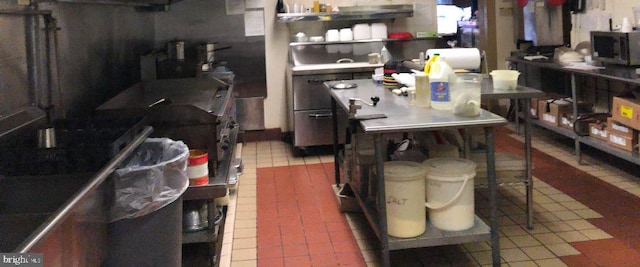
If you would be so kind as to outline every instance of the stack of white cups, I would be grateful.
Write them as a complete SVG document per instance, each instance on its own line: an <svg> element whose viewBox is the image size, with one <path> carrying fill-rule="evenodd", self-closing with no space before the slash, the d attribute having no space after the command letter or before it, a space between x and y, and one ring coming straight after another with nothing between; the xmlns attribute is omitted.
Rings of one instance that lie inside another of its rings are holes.
<svg viewBox="0 0 640 267"><path fill-rule="evenodd" d="M623 32L632 32L633 30L633 25L631 23L629 18L628 17L624 17L622 23L620 31Z"/></svg>

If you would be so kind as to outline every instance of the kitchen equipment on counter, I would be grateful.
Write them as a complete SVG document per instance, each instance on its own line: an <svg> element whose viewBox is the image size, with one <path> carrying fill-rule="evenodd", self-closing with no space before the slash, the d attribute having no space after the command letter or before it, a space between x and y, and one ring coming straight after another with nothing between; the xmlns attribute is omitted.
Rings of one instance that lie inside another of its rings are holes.
<svg viewBox="0 0 640 267"><path fill-rule="evenodd" d="M167 55L169 59L174 59L180 61L184 61L185 59L185 48L186 42L184 41L178 40L174 40L166 43L166 45Z"/></svg>
<svg viewBox="0 0 640 267"><path fill-rule="evenodd" d="M183 232L195 232L207 229L208 225L208 204L201 201L190 201L184 202L183 213Z"/></svg>
<svg viewBox="0 0 640 267"><path fill-rule="evenodd" d="M154 127L154 137L166 137L176 140L181 140L191 148L207 150L210 183L226 183L228 171L227 160L233 155L238 128L236 121L236 112L233 94L233 86L213 77L195 77L197 78L174 79L167 79L141 82L130 87L98 107L96 114L102 116L126 118L130 117L147 116L150 125ZM149 108L148 104L163 98L172 98L173 103L165 105L159 105Z"/></svg>
<svg viewBox="0 0 640 267"><path fill-rule="evenodd" d="M198 63L201 64L205 64L209 65L215 62L216 60L216 52L219 51L226 50L232 48L232 46L224 46L220 47L216 45L218 44L214 42L203 42L205 43L200 43L198 46Z"/></svg>
<svg viewBox="0 0 640 267"><path fill-rule="evenodd" d="M613 31L591 31L590 33L592 48L591 50L593 59L601 62L634 66L640 65L640 38L640 31L625 32Z"/></svg>
<svg viewBox="0 0 640 267"><path fill-rule="evenodd" d="M37 135L38 143L38 148L54 148L56 145L56 143L55 128L51 127L46 127L48 128L44 128L38 129Z"/></svg>

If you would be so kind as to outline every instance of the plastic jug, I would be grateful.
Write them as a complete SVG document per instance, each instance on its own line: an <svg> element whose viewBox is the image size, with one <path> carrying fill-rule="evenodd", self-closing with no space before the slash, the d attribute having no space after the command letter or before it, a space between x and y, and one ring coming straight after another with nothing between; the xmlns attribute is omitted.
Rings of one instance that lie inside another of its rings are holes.
<svg viewBox="0 0 640 267"><path fill-rule="evenodd" d="M383 46L380 53L381 55L383 65L384 63L385 65L388 61L392 60L392 58L391 54L386 47L387 46Z"/></svg>
<svg viewBox="0 0 640 267"><path fill-rule="evenodd" d="M431 92L431 108L439 110L452 110L453 108L449 83L449 75L454 74L452 69L448 63L440 56L438 56L434 63L430 67L429 73L429 77Z"/></svg>
<svg viewBox="0 0 640 267"><path fill-rule="evenodd" d="M429 58L425 64L424 71L425 74L429 75L430 69L432 65L437 59L439 56L439 54L437 53L430 57Z"/></svg>

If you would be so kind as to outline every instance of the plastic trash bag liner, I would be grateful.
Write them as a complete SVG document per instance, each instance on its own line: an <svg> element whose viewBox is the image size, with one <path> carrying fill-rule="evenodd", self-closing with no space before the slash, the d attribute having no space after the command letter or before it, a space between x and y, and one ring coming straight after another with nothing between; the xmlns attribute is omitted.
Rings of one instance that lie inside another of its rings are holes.
<svg viewBox="0 0 640 267"><path fill-rule="evenodd" d="M123 167L116 170L112 173L115 193L114 203L111 205L110 222L128 218L134 218L146 215L162 208L179 198L188 188L189 183L186 171L188 162L189 148L181 141L176 141L166 138L147 138L132 154L124 163Z"/></svg>

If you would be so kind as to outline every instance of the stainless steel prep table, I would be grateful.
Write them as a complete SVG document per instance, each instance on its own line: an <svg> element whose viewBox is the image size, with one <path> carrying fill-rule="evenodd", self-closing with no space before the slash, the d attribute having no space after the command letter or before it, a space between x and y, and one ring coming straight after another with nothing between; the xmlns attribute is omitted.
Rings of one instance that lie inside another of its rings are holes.
<svg viewBox="0 0 640 267"><path fill-rule="evenodd" d="M532 169L531 146L531 116L529 111L531 102L530 99L543 97L545 93L539 90L520 85L514 90L501 90L493 88L493 84L491 79L485 78L482 84L481 98L486 100L495 99L502 99L506 98L515 100L516 122L516 130L519 134L520 127L519 126L517 114L519 102L522 100L524 114L524 147L526 174L525 180L526 190L526 202L527 224L527 229L533 229L533 188Z"/></svg>
<svg viewBox="0 0 640 267"><path fill-rule="evenodd" d="M393 250L474 242L490 239L491 243L493 266L499 266L500 258L496 192L497 186L494 160L495 156L493 127L506 124L506 119L484 110L476 117L462 117L453 115L450 111L444 111L414 107L409 104L409 98L395 95L388 90L369 79L353 81L358 86L353 89L337 90L331 89L332 82L324 82L324 88L329 91L332 97L332 109L335 114L339 105L343 110L350 111L350 99L356 98L371 102L371 97L377 96L381 99L376 106L369 106L359 102L355 102L362 107L350 118L350 128L352 133L357 130L373 136L374 144L375 165L377 176L377 201L368 201L360 197L358 190L354 190L358 202L382 245L382 266L390 266L389 250ZM487 147L487 168L489 180L490 227L477 217L473 228L463 231L442 231L435 228L428 221L425 233L415 238L401 238L389 237L387 233L386 210L383 164L384 160L382 135L389 133L399 133L438 130L452 128L484 128ZM335 175L339 177L338 143L337 136L337 118L334 122L334 141ZM364 119L383 114L386 118L370 119Z"/></svg>

